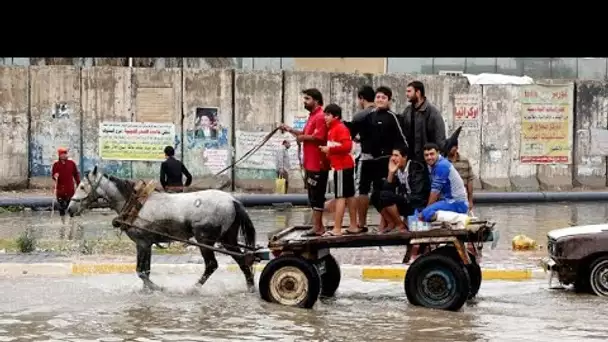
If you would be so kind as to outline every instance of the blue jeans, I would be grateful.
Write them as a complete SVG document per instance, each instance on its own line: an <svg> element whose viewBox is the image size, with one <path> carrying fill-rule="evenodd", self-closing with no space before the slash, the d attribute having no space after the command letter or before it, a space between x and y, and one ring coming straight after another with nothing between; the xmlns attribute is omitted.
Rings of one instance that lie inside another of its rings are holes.
<svg viewBox="0 0 608 342"><path fill-rule="evenodd" d="M428 206L422 210L422 216L423 220L430 223L432 219L436 212L440 210L454 212L464 214L468 214L468 203L464 201L454 201L440 200Z"/></svg>

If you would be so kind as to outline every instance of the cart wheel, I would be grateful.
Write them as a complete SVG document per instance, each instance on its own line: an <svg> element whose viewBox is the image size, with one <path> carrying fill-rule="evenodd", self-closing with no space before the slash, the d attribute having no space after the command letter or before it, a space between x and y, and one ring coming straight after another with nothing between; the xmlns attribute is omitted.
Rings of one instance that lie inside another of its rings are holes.
<svg viewBox="0 0 608 342"><path fill-rule="evenodd" d="M455 311L460 309L466 301L470 292L470 286L467 272L460 262L451 257L437 253L429 253L431 254L421 256L414 261L407 271L404 283L405 292L409 302L414 305L430 308Z"/></svg>
<svg viewBox="0 0 608 342"><path fill-rule="evenodd" d="M471 260L471 264L465 266L468 272L470 283L470 291L468 299L473 299L477 295L481 285L482 281L482 273L480 265L478 264L474 255L469 252L469 256Z"/></svg>
<svg viewBox="0 0 608 342"><path fill-rule="evenodd" d="M333 297L340 284L341 276L340 267L338 263L331 254L326 256L320 260L324 265L325 269L325 273L321 275L321 297Z"/></svg>
<svg viewBox="0 0 608 342"><path fill-rule="evenodd" d="M318 298L321 287L321 280L317 270L314 265L302 258L291 256L285 256L271 260L262 271L259 283L259 289L261 297L268 302L272 302L287 306L310 308L314 305Z"/></svg>
<svg viewBox="0 0 608 342"><path fill-rule="evenodd" d="M477 295L481 285L482 279L482 272L480 267L476 260L476 257L471 253L467 251L471 260L471 264L465 266L461 261L459 254L454 246L443 246L436 249L432 252L454 258L454 260L458 260L463 266L467 270L467 274L470 282L470 293L467 299L473 299Z"/></svg>

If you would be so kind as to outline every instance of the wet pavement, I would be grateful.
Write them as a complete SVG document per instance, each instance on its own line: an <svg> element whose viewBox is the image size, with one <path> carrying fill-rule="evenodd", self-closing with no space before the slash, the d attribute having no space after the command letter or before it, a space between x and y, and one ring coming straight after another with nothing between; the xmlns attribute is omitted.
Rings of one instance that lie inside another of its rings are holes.
<svg viewBox="0 0 608 342"><path fill-rule="evenodd" d="M242 273L218 270L201 289L193 286L199 275L153 275L153 280L167 289L161 293L144 293L139 279L134 274L52 278L25 276L0 279L3 299L0 303L0 341L357 341L515 341L573 341L604 340L608 333L605 323L605 299L590 295L579 295L563 290L549 290L545 281L510 282L489 280L482 284L479 297L458 312L436 311L409 306L401 282L366 282L349 278L342 280L336 299L319 301L312 310L289 308L263 302L257 294L247 294ZM548 204L481 207L475 209L476 216L496 220L502 235L496 250L484 250L483 266L488 267L534 267L539 257L547 253L543 250L532 252L511 252L511 238L518 234L525 234L544 244L548 230L579 224L606 223L606 204ZM0 239L13 239L27 229L32 229L40 239L118 239L109 223L114 214L107 212L91 212L77 219L75 231L70 234L58 221L57 214L51 221L49 212L0 213ZM263 245L269 232L307 221L307 210L248 209L258 232L258 242ZM386 247L381 250L377 248L335 250L331 253L343 264L383 264L400 263L404 248ZM0 254L0 262L54 262L66 260L134 262L134 256L101 256L97 255L59 256L55 253L22 256ZM194 251L189 255L155 255L152 263L197 263L202 260ZM231 258L217 255L219 264L233 263ZM373 214L369 221L378 220Z"/></svg>
<svg viewBox="0 0 608 342"><path fill-rule="evenodd" d="M535 281L518 283L489 281L483 283L478 298L458 312L437 311L409 306L399 282L364 282L352 279L343 280L336 298L318 302L312 310L290 308L264 302L256 294L246 293L243 275L219 271L201 288L193 287L198 276L155 276L154 280L167 289L163 292L147 293L142 291L139 279L130 275L119 275L63 278L44 278L24 277L0 280L3 296L0 306L0 341L282 341L527 341L571 341L604 340L608 333L604 313L605 299L588 295L579 295L563 290L548 290L545 282Z"/></svg>
<svg viewBox="0 0 608 342"><path fill-rule="evenodd" d="M532 204L480 206L474 209L478 217L491 219L497 222L496 228L500 229L501 237L496 250L485 249L482 264L486 267L509 268L528 268L537 267L539 258L546 255L544 247L547 232L551 230L577 224L594 224L607 222L608 214L607 205L603 203L555 203L551 204ZM32 229L38 238L49 240L64 240L68 239L81 240L117 240L118 236L115 229L109 224L114 215L112 211L91 211L76 219L74 229L67 229L65 225L60 225L57 213L52 217L50 212L27 211L18 213L0 213L0 239L14 239L27 229ZM308 210L300 208L282 210L276 209L253 209L248 210L256 227L258 244L264 245L270 232L282 229L290 225L302 224L310 219ZM342 264L369 265L394 264L400 263L405 249L399 247L386 247L381 249L373 248L335 250L334 254ZM540 246L538 251L516 252L511 251L511 239L518 234L524 234L536 240ZM192 250L192 256L178 259L187 262L200 262L198 251ZM369 222L375 223L379 220L377 214L370 212ZM228 258L226 262L232 263L232 259ZM127 241L124 235L120 238Z"/></svg>

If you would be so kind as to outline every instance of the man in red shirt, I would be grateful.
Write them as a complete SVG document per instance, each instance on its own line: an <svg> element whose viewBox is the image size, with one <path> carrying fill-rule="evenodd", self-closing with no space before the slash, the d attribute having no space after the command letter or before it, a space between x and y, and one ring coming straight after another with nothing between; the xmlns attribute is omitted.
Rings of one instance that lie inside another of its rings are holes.
<svg viewBox="0 0 608 342"><path fill-rule="evenodd" d="M325 118L328 128L328 139L327 146L320 146L319 149L326 154L329 160L331 167L334 171L335 216L334 221L334 227L332 231L327 231L323 236L338 236L342 235L342 222L346 206L348 206L350 221L349 228L345 233L356 234L360 232L357 225L357 208L354 199L355 192L354 171L355 164L354 157L351 153L353 144L350 131L342 122L342 109L336 104L330 104L325 109Z"/></svg>
<svg viewBox="0 0 608 342"><path fill-rule="evenodd" d="M322 218L324 207L329 168L328 162L324 154L318 147L326 145L327 137L327 127L325 121L325 116L323 110L323 98L321 92L317 89L311 88L302 91L304 99L304 108L310 112L309 117L302 131L298 131L284 124L280 127L295 136L298 142L302 142L303 146L303 165L306 175L306 185L308 196L308 200L313 210L313 228L308 232L304 234L307 236L321 236L325 231Z"/></svg>
<svg viewBox="0 0 608 342"><path fill-rule="evenodd" d="M71 199L75 192L75 182L77 186L80 182L80 178L78 168L75 162L69 159L68 158L68 149L61 147L57 150L59 158L53 165L51 170L52 178L55 182L55 196L56 196L59 208L59 212L62 222L65 223L65 213ZM71 213L70 216L74 216Z"/></svg>

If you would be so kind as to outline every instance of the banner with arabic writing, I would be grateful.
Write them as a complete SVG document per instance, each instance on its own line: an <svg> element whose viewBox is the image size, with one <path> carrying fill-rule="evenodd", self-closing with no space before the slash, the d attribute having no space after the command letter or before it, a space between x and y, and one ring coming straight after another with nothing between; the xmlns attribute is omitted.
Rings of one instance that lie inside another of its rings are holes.
<svg viewBox="0 0 608 342"><path fill-rule="evenodd" d="M520 162L528 164L572 164L573 116L573 85L542 85L536 84L521 86L520 91L521 113L521 131Z"/></svg>
<svg viewBox="0 0 608 342"><path fill-rule="evenodd" d="M164 148L167 146L173 146L175 137L175 125L171 123L122 122L101 122L99 128L99 154L102 160L155 161L165 161Z"/></svg>

